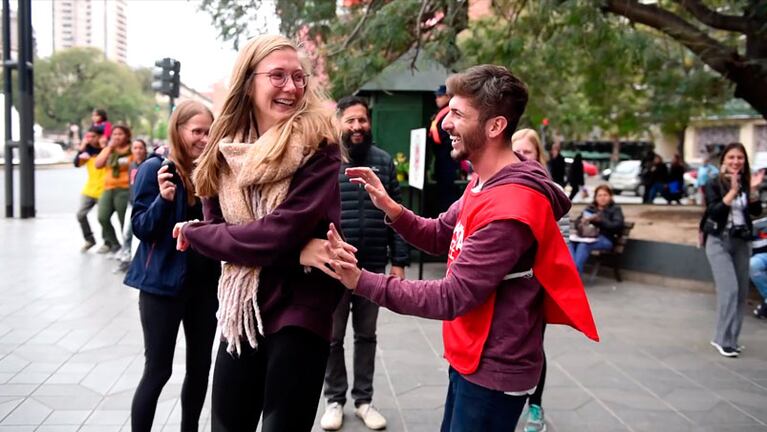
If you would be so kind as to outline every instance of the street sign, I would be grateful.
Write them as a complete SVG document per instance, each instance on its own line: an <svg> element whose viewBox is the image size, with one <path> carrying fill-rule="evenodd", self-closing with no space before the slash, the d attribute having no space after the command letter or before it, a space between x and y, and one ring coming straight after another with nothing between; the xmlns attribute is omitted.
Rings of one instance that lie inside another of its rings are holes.
<svg viewBox="0 0 767 432"><path fill-rule="evenodd" d="M426 129L424 128L410 130L411 132L409 166L409 185L420 190L424 189L425 168L426 158Z"/></svg>

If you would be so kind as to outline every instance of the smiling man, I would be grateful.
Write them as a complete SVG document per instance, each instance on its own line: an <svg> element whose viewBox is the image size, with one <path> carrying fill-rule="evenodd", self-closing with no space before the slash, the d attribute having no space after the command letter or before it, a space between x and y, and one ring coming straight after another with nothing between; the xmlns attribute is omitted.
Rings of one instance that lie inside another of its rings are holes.
<svg viewBox="0 0 767 432"><path fill-rule="evenodd" d="M342 143L349 153L349 162L342 164L339 174L341 201L341 227L348 242L356 247L360 267L375 273L384 273L387 263L391 263L390 273L401 278L405 275L404 269L409 263L409 247L384 221L384 214L372 204L371 199L364 189L350 182L345 173L346 167L368 167L379 177L387 193L398 203L400 198L400 190L392 158L388 153L373 144L369 109L366 101L360 97L349 96L337 101L337 112L342 131ZM386 420L372 405L375 356L377 343L376 332L379 307L365 298L347 292L342 298L334 314L333 331L325 380L324 394L327 400L327 408L320 421L321 427L326 430L339 430L343 423L343 409L348 388L347 371L344 356L344 338L350 314L354 333L353 375L354 379L351 393L355 406L355 413L369 429L377 430L386 427Z"/></svg>
<svg viewBox="0 0 767 432"><path fill-rule="evenodd" d="M441 280L410 281L357 269L353 256L341 250L342 241L332 226L329 236L338 259L332 264L345 286L356 294L399 313L444 320L443 337L445 356L450 365L448 391L441 431L513 431L528 396L534 392L542 367L542 327L544 322L571 325L597 341L598 337L583 286L555 222L570 209L570 202L537 162L520 160L511 147L510 139L524 111L528 97L526 85L502 66L481 65L450 77L447 82L450 110L441 124L450 134L453 158L470 160L477 174L460 199L436 219L421 218L391 199L376 175L369 168L348 168L346 172L353 182L363 184L374 205L384 211L391 225L406 241L428 253L448 255L447 275Z"/></svg>

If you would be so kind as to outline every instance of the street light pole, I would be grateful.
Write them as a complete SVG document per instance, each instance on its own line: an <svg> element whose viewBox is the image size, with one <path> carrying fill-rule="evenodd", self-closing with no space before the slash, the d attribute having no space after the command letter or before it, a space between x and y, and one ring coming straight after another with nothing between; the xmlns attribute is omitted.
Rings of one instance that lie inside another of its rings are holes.
<svg viewBox="0 0 767 432"><path fill-rule="evenodd" d="M5 169L5 217L10 218L14 217L14 201L13 150L14 146L12 140L12 101L13 97L12 84L12 69L16 67L11 58L10 0L2 0L3 60L4 102L4 147Z"/></svg>
<svg viewBox="0 0 767 432"><path fill-rule="evenodd" d="M20 134L19 149L20 171L20 215L22 219L35 217L34 138L34 106L33 51L31 13L31 0L18 0L18 58Z"/></svg>

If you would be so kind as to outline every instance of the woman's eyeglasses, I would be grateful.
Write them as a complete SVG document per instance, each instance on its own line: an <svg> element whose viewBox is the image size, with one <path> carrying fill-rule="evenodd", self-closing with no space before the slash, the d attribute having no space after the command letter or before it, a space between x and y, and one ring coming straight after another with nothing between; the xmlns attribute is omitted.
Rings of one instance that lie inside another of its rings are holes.
<svg viewBox="0 0 767 432"><path fill-rule="evenodd" d="M305 88L308 83L308 75L299 70L295 71L291 74L285 72L280 70L274 70L269 72L254 73L254 75L267 75L269 78L272 85L278 88L282 88L286 85L289 78L291 78L296 88Z"/></svg>

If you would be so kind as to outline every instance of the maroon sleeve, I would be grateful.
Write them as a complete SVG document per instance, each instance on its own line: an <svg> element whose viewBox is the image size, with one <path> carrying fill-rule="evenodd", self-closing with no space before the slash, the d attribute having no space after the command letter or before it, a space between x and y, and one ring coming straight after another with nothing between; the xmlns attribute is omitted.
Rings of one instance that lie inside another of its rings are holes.
<svg viewBox="0 0 767 432"><path fill-rule="evenodd" d="M337 147L333 146L319 151L296 172L285 200L271 213L260 219L244 224L229 224L223 221L217 199L209 200L204 208L206 222L187 224L183 229L183 234L193 249L208 257L240 265L265 267L284 261L286 255L294 256L308 242L322 220L327 219L333 208L340 208L340 199L337 176L340 166L340 159Z"/></svg>
<svg viewBox="0 0 767 432"><path fill-rule="evenodd" d="M400 216L394 221L389 224L404 240L413 246L427 253L434 255L447 254L452 237L452 233L456 223L461 206L462 199L453 203L447 211L441 214L435 219L421 217L416 215L410 210L404 209Z"/></svg>
<svg viewBox="0 0 767 432"><path fill-rule="evenodd" d="M220 206L219 200L218 196L210 198L205 198L202 200L203 208L203 214L205 222L220 223L224 222L224 220Z"/></svg>
<svg viewBox="0 0 767 432"><path fill-rule="evenodd" d="M472 234L464 243L462 251L452 265L450 274L441 280L405 280L390 275L376 274L363 270L355 293L391 310L398 313L434 319L451 320L466 313L485 302L492 292L497 289L506 274L511 273L518 261L535 242L532 232L525 224L510 219L491 223Z"/></svg>

